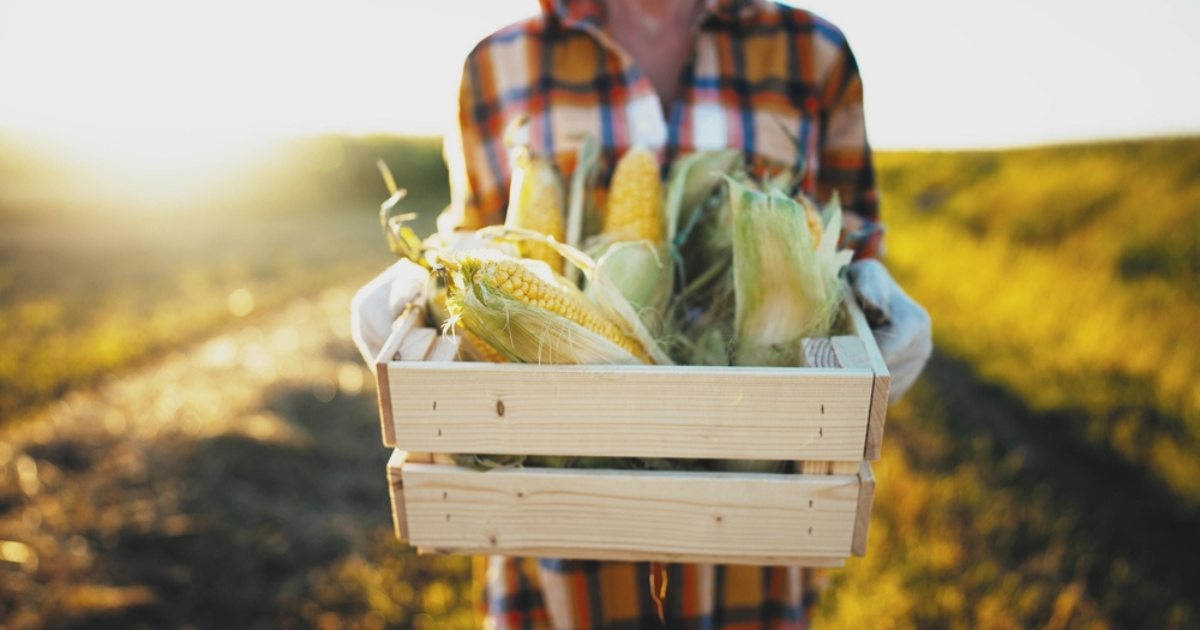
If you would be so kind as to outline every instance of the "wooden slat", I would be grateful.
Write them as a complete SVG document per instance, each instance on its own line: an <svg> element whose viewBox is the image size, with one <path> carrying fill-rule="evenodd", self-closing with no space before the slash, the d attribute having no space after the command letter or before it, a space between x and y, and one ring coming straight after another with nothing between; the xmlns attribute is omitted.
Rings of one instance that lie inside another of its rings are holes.
<svg viewBox="0 0 1200 630"><path fill-rule="evenodd" d="M867 548L869 527L875 488L875 478L870 464L865 461L861 463L859 474L860 485L857 512L855 522L851 550L852 554L857 557L865 556Z"/></svg>
<svg viewBox="0 0 1200 630"><path fill-rule="evenodd" d="M841 367L830 340L825 338L807 338L802 341L806 366L821 368L837 368ZM806 460L795 462L795 469L804 474L815 474L819 475L836 474L856 474L858 470L858 462L839 462Z"/></svg>
<svg viewBox="0 0 1200 630"><path fill-rule="evenodd" d="M808 460L799 462L798 471L803 474L828 475L851 475L858 474L861 462L857 461L844 461L840 462L826 461L815 461Z"/></svg>
<svg viewBox="0 0 1200 630"><path fill-rule="evenodd" d="M392 454L387 465L387 473L390 499L392 508L395 533L398 540L406 543L409 537L408 532L403 483L402 468L408 459L406 452L396 449Z"/></svg>
<svg viewBox="0 0 1200 630"><path fill-rule="evenodd" d="M506 549L502 555L525 557L539 557L627 562L649 562L707 564L730 564L768 566L791 566L841 568L845 566L846 557L776 556L735 556L705 553L663 553L586 548L575 549L531 547ZM496 548L465 548L443 549L419 547L418 554L429 554L492 555L497 554Z"/></svg>
<svg viewBox="0 0 1200 630"><path fill-rule="evenodd" d="M478 553L521 553L531 550L554 557L585 550L607 557L648 557L649 553L683 560L693 553L712 559L719 549L721 562L732 562L734 558L764 558L764 564L784 558L848 558L861 496L858 476L824 476L549 469L510 469L480 472L459 467L409 463L403 465L403 494L410 542L415 546Z"/></svg>
<svg viewBox="0 0 1200 630"><path fill-rule="evenodd" d="M430 328L418 328L411 331L401 344L398 354L398 360L402 362L420 362L425 361L438 337L437 330Z"/></svg>
<svg viewBox="0 0 1200 630"><path fill-rule="evenodd" d="M847 301L847 306L856 335L861 342L867 358L867 365L874 373L867 432L863 455L863 460L876 461L880 458L888 400L888 393L890 386L890 374L863 314L853 299ZM845 357L839 356L845 366L853 367L846 362L852 359L850 353ZM837 337L833 347L838 350Z"/></svg>
<svg viewBox="0 0 1200 630"><path fill-rule="evenodd" d="M874 376L868 369L746 368L683 366L550 366L474 363L392 362L389 367L390 398L394 413L396 443L408 450L434 452L557 455L848 461L861 461Z"/></svg>
<svg viewBox="0 0 1200 630"><path fill-rule="evenodd" d="M438 335L434 342L427 358L429 362L450 362L456 360L459 349L459 342L457 338L454 338Z"/></svg>
<svg viewBox="0 0 1200 630"><path fill-rule="evenodd" d="M837 336L830 339L831 347L837 358L839 365L849 367L871 369L871 364L863 341L857 336Z"/></svg>
<svg viewBox="0 0 1200 630"><path fill-rule="evenodd" d="M841 367L830 340L825 338L806 338L802 340L804 353L805 365L809 367L830 368L836 368Z"/></svg>
<svg viewBox="0 0 1200 630"><path fill-rule="evenodd" d="M410 305L393 324L392 331L376 359L376 382L381 418L382 440L386 446L395 446L393 405L390 395L390 386L388 366L397 358L400 347L411 331L424 322L424 310L422 306Z"/></svg>

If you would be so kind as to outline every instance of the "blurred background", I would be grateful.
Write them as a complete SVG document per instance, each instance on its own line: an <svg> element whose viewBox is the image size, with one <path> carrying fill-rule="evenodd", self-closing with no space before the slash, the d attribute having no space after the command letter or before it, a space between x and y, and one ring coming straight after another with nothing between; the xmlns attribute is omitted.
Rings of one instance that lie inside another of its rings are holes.
<svg viewBox="0 0 1200 630"><path fill-rule="evenodd" d="M387 192L374 163L381 158L391 166L424 235L448 200L439 138L450 116L462 58L479 38L538 9L535 0L429 2L366 0L326 3L0 1L0 628L474 628L468 558L418 557L393 537L372 376L349 340L348 303L353 291L392 261L376 217ZM937 353L912 394L890 410L867 555L837 572L817 619L820 628L1200 628L1200 386L1200 89L1192 78L1200 50L1200 5L1184 0L1028 0L989 6L943 0L801 2L845 31L861 66L890 235L888 265L933 317Z"/></svg>

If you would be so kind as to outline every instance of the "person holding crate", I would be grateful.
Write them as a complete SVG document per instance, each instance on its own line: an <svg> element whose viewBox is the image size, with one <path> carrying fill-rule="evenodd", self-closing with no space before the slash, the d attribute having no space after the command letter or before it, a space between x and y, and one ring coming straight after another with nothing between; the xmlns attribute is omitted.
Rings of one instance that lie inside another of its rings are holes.
<svg viewBox="0 0 1200 630"><path fill-rule="evenodd" d="M872 154L866 139L861 82L853 54L839 29L809 12L760 0L540 0L541 14L502 29L481 41L466 59L459 97L458 126L446 138L445 155L450 172L452 203L439 219L439 232L446 234L503 223L512 171L503 134L514 119L528 118L527 142L532 152L553 157L563 172L571 172L581 136L597 139L607 170L631 146L653 147L666 164L688 152L733 147L742 149L749 166L758 176L787 168L801 171L800 190L822 202L837 194L846 213L845 244L856 251L848 276L890 370L892 403L912 385L932 351L929 315L896 284L879 260L884 248ZM492 557L484 572L486 628L624 628L629 627L806 628L824 581L824 572L792 567L768 567L641 564ZM395 299L412 280L397 275L396 266L362 289L354 302L355 339L369 360L377 353L401 307Z"/></svg>

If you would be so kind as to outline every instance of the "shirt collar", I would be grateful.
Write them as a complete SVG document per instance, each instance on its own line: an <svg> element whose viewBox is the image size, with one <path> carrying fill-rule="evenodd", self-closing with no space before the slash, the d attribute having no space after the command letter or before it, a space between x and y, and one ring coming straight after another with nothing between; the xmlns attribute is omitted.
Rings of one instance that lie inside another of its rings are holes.
<svg viewBox="0 0 1200 630"><path fill-rule="evenodd" d="M600 0L539 0L543 13L561 21L564 26L571 28L589 27L599 29L603 26L604 11ZM704 16L712 16L725 21L729 21L750 16L761 11L767 0L705 0Z"/></svg>

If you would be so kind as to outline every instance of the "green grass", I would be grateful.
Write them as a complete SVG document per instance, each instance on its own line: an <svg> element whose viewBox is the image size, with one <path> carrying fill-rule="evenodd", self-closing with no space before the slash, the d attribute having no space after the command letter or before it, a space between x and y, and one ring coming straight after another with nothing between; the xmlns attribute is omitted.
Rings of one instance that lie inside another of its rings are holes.
<svg viewBox="0 0 1200 630"><path fill-rule="evenodd" d="M246 317L272 310L297 295L314 295L334 283L363 283L395 259L388 250L377 217L379 205L388 196L374 160L386 159L401 185L413 191L404 208L422 214L417 228L429 232L434 218L447 202L439 141L427 139L327 137L284 145L278 153L295 157L277 163L265 163L215 181L195 182L195 188L207 190L208 205L194 208L195 197L183 193L171 204L145 207L135 194L97 189L82 206L70 184L78 167L43 155L27 162L8 155L0 164L0 182L15 182L0 198L0 327L0 418L9 418L101 377L204 336L239 319L229 301L234 291L249 291L255 308ZM315 154L334 154L318 171L305 166Z"/></svg>
<svg viewBox="0 0 1200 630"><path fill-rule="evenodd" d="M890 414L867 557L836 573L818 627L973 628L1196 627L1200 615L1189 558L1199 551L1191 540L1200 507L1200 344L1193 329L1200 320L1200 139L1192 138L971 153L884 153L878 159L889 233L889 264L905 287L932 312L941 364ZM0 154L0 418L50 402L66 389L91 383L243 321L230 312L229 295L243 288L255 297L251 320L301 295L364 281L391 261L374 215L386 194L373 162L383 156L413 194L407 208L421 210L423 234L446 201L437 142L427 140L333 137L284 149L295 161L281 160L226 181L207 202L152 209L109 195L80 206L78 194L55 186L71 171ZM384 539L366 556L345 558L307 574L304 606L288 613L300 625L315 625L335 609L403 625L465 625L470 609L463 560L430 561L431 578ZM1029 442L1007 446L980 417L998 414ZM446 585L428 593L411 588L432 579Z"/></svg>
<svg viewBox="0 0 1200 630"><path fill-rule="evenodd" d="M1183 537L1131 544L1126 540L1154 536L1162 530L1146 512L1115 519L1104 508L1128 509L1120 497L1084 499L1054 466L1039 465L1022 449L999 448L971 417L988 404L985 390L967 391L967 399L950 391L943 382L924 382L913 391L911 398L890 410L883 459L874 466L877 484L866 558L849 560L845 570L836 572L820 613L817 628L974 629L1005 628L1188 628L1200 623L1200 601L1186 584L1196 577L1187 560L1174 564L1164 558L1173 553L1192 558L1197 549Z"/></svg>
<svg viewBox="0 0 1200 630"><path fill-rule="evenodd" d="M1110 454L1134 468L1148 470L1190 509L1200 508L1200 342L1195 330L1200 318L1200 158L1200 139L1176 139L965 154L884 154L878 160L891 234L889 263L909 291L932 312L937 347L971 364L986 380L1025 399L1051 431L1062 432L1099 453Z"/></svg>

